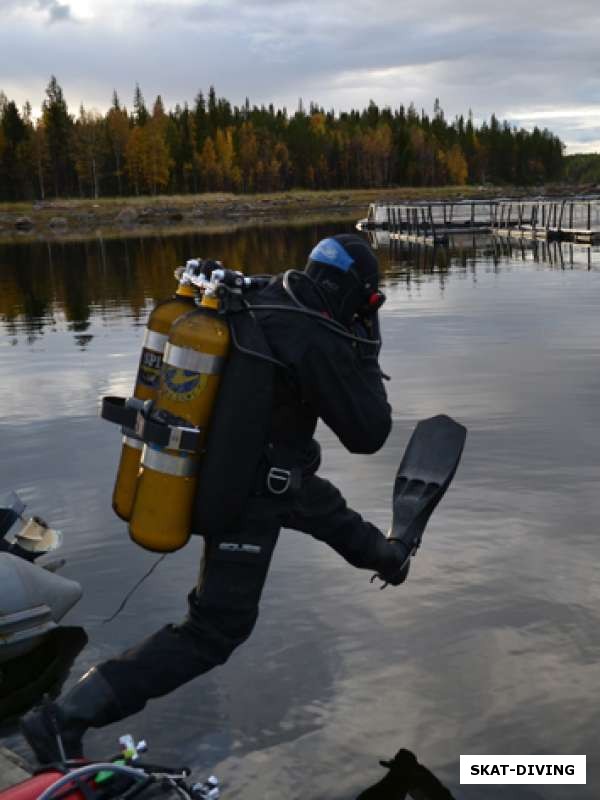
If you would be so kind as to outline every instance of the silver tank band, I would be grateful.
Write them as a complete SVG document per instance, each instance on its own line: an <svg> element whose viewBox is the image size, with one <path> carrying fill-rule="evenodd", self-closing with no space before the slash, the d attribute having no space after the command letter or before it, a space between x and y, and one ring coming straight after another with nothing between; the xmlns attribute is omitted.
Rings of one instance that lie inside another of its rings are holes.
<svg viewBox="0 0 600 800"><path fill-rule="evenodd" d="M142 454L141 463L143 466L158 472L178 477L191 477L196 475L198 466L197 459L183 455L172 455L163 451L145 446Z"/></svg>
<svg viewBox="0 0 600 800"><path fill-rule="evenodd" d="M134 449L141 451L143 449L144 443L139 439L130 436L124 435L122 439L122 444Z"/></svg>
<svg viewBox="0 0 600 800"><path fill-rule="evenodd" d="M163 362L173 367L203 374L213 375L221 372L226 359L222 356L218 356L200 352L189 348L185 348L176 346L169 342L164 349Z"/></svg>
<svg viewBox="0 0 600 800"><path fill-rule="evenodd" d="M149 349L161 353L163 352L168 341L168 335L161 334L146 328L143 343L143 348Z"/></svg>

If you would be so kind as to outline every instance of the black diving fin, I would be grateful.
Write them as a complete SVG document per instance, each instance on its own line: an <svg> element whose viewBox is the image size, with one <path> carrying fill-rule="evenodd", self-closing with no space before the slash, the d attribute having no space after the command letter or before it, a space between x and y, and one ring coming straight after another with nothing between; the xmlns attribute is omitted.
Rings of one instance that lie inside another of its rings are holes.
<svg viewBox="0 0 600 800"><path fill-rule="evenodd" d="M467 429L447 415L438 415L418 423L411 437L397 472L393 492L393 522L387 537L390 542L398 542L406 552L406 558L392 579L380 576L382 580L398 585L406 579L411 558L420 546L423 533L431 515L444 495L453 478L459 463L466 439Z"/></svg>

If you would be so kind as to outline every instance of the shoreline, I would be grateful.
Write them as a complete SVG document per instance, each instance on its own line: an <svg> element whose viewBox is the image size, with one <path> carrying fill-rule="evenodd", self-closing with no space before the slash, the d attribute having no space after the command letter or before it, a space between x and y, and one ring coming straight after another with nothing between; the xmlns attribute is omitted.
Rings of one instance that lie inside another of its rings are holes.
<svg viewBox="0 0 600 800"><path fill-rule="evenodd" d="M465 200L490 199L501 196L528 197L541 194L562 195L577 193L573 186L534 187L451 186L447 187L400 187L389 189L363 189L320 191L293 191L270 194L240 195L221 193L190 195L86 199L62 199L31 203L0 203L0 242L77 240L101 237L112 238L145 235L224 232L242 226L279 223L308 223L323 220L357 220L366 214L369 203L423 200ZM591 187L576 187L580 192Z"/></svg>

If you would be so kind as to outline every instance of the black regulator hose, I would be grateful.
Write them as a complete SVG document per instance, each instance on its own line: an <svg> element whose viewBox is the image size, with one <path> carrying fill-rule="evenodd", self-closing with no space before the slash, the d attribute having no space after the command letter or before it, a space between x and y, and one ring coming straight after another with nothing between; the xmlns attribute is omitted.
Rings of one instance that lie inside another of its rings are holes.
<svg viewBox="0 0 600 800"><path fill-rule="evenodd" d="M305 304L301 302L291 288L290 281L290 277L302 278L309 281L323 303L328 313L334 318L334 313L328 298L322 288L312 276L305 272L294 269L289 269L283 274L282 283L284 289L288 295L296 304L299 308L307 308Z"/></svg>
<svg viewBox="0 0 600 800"><path fill-rule="evenodd" d="M377 346L381 344L381 340L360 337L347 331L341 324L335 321L324 318L320 313L304 307L287 306L282 304L267 304L253 305L249 304L245 306L245 309L253 311L270 310L299 313L315 318L318 323L341 336L355 342L368 345Z"/></svg>

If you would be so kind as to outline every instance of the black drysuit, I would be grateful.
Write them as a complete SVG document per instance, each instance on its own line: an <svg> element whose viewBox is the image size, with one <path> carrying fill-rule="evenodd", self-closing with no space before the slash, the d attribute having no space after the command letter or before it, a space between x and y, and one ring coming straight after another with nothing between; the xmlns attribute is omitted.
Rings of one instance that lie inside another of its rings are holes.
<svg viewBox="0 0 600 800"><path fill-rule="evenodd" d="M273 353L288 369L277 368L274 390L272 423L267 454L285 452L288 466L291 462L303 475L299 486L279 495L270 493L266 482L273 459L266 457L257 474L255 489L244 510L240 524L224 535L207 539L197 587L190 591L188 615L182 625L169 625L125 653L98 666L98 670L110 685L125 717L141 709L149 698L161 696L228 659L233 650L250 635L258 615L259 600L280 530L283 526L305 532L329 545L353 566L378 571L387 559L401 557L380 531L347 506L336 486L314 474L319 466L319 447L312 437L320 417L351 453L374 453L383 445L391 428L391 414L374 346L361 346L325 327L314 317L294 312L262 310L256 314ZM295 306L282 288L281 279L276 279L253 300L258 305L281 304ZM306 297L302 299L319 312L318 297Z"/></svg>

